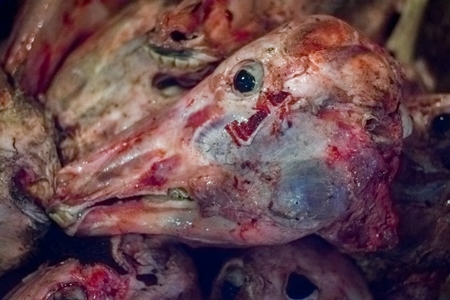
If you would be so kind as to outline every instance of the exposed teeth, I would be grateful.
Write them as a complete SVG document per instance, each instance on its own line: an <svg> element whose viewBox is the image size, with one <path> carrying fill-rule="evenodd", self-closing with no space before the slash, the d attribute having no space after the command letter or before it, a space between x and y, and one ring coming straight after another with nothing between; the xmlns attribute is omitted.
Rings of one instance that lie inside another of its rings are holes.
<svg viewBox="0 0 450 300"><path fill-rule="evenodd" d="M60 204L49 212L49 216L59 225L64 228L69 226L76 222L78 213L74 211L76 209L63 204Z"/></svg>
<svg viewBox="0 0 450 300"><path fill-rule="evenodd" d="M149 46L148 51L150 56L157 61L165 66L185 70L197 70L205 66L210 63L214 62L218 60L217 58L204 53L198 52L192 52L192 56L191 54L190 57L179 57L170 55L166 55L160 54L156 52Z"/></svg>
<svg viewBox="0 0 450 300"><path fill-rule="evenodd" d="M402 104L400 104L399 111L400 109L402 123L403 133L403 138L405 138L409 136L412 133L413 129L413 122L411 118L410 114L407 108Z"/></svg>
<svg viewBox="0 0 450 300"><path fill-rule="evenodd" d="M170 198L164 195L152 195L142 196L141 200L145 205L145 206L164 209L191 210L196 209L197 205L195 201L192 200L184 189L180 188L174 188L167 192L173 199ZM90 207L85 210L80 209L80 207L73 207L63 204L59 204L51 208L48 214L57 224L63 228L68 228L76 223L82 218L84 213L88 213L89 210L103 205L99 202ZM115 203L120 205L122 202L121 200Z"/></svg>
<svg viewBox="0 0 450 300"><path fill-rule="evenodd" d="M192 200L186 190L182 188L169 188L168 191L168 197L172 200Z"/></svg>
<svg viewBox="0 0 450 300"><path fill-rule="evenodd" d="M189 62L185 60L177 59L175 59L175 66L181 69L185 69L189 67Z"/></svg>
<svg viewBox="0 0 450 300"><path fill-rule="evenodd" d="M153 197L149 196L145 196L142 200L146 200L144 202L146 206L150 207L167 209L184 210L191 209L189 210L196 209L197 205L198 204L194 201L189 201L171 200L167 200L160 202L156 201Z"/></svg>

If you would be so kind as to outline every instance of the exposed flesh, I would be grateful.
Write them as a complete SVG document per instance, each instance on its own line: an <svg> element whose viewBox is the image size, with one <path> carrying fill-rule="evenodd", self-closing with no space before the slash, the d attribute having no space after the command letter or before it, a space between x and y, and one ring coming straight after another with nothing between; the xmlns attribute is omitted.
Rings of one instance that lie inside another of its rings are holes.
<svg viewBox="0 0 450 300"><path fill-rule="evenodd" d="M243 250L239 255L228 260L223 266L213 285L212 293L209 299L260 300L276 300L297 299L320 300L342 299L353 300L366 300L373 299L364 279L358 270L352 263L349 258L343 255L322 240L315 236L310 236L285 245L259 247L248 250Z"/></svg>
<svg viewBox="0 0 450 300"><path fill-rule="evenodd" d="M156 115L143 120L123 132L97 151L66 166L58 175L58 194L49 207L50 215L71 234L114 234L129 232L178 235L184 238L216 243L245 244L283 243L320 230L324 237L350 249L374 249L395 244L396 217L391 208L388 186L397 168L402 133L400 113L398 109L401 93L402 75L394 61L378 47L361 37L349 25L330 17L311 17L288 24L241 49L219 66L214 73L174 104ZM252 66L263 73L256 92L241 95L232 87L235 73ZM175 201L166 196L173 189L187 192L188 197ZM118 197L109 204L101 202Z"/></svg>

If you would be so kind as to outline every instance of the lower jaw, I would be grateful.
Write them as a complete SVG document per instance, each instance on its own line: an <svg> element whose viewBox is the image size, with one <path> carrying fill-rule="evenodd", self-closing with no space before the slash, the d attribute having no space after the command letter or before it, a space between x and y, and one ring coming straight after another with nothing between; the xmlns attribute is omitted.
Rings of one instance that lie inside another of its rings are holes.
<svg viewBox="0 0 450 300"><path fill-rule="evenodd" d="M61 224L67 234L79 236L107 236L132 233L173 236L193 246L201 246L243 247L259 245L281 244L286 243L312 233L312 229L304 230L276 226L272 223L255 220L247 223L238 223L220 216L204 217L200 215L198 206L195 201L181 200L155 201L144 197L118 201L111 205L104 205L100 204L89 208L79 214L79 218L71 224Z"/></svg>

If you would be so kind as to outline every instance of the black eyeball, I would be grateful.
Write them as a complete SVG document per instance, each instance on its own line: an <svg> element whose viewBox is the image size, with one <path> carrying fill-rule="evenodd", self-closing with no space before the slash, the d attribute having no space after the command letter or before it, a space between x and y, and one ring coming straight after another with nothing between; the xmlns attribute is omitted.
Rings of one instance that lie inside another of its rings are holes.
<svg viewBox="0 0 450 300"><path fill-rule="evenodd" d="M234 88L241 93L246 93L250 92L254 89L256 84L254 76L246 70L242 69L235 75L234 82Z"/></svg>
<svg viewBox="0 0 450 300"><path fill-rule="evenodd" d="M444 113L435 117L432 121L431 125L431 129L434 134L439 137L442 137L449 133L450 133L450 114L448 114Z"/></svg>
<svg viewBox="0 0 450 300"><path fill-rule="evenodd" d="M252 95L258 93L261 89L263 84L264 76L264 69L260 62L250 60L246 60L238 64L234 69L236 71L233 80L233 92L239 96L247 96Z"/></svg>
<svg viewBox="0 0 450 300"><path fill-rule="evenodd" d="M317 294L317 288L309 279L302 275L295 273L291 273L288 278L285 288L285 292L288 299L298 300L307 298L315 293Z"/></svg>

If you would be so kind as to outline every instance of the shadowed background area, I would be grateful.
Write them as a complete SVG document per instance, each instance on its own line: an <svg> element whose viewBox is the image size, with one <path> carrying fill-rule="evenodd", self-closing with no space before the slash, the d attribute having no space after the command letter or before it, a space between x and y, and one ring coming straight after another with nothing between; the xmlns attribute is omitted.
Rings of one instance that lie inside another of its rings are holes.
<svg viewBox="0 0 450 300"><path fill-rule="evenodd" d="M8 35L11 29L13 20L17 11L20 6L22 2L22 0L0 0L0 41L6 38Z"/></svg>
<svg viewBox="0 0 450 300"><path fill-rule="evenodd" d="M431 70L435 75L437 79L436 92L450 92L450 63L448 62L450 50L450 1L446 0L430 0L427 8L425 12L424 17L419 35L417 46L417 56L421 56L425 58Z"/></svg>

